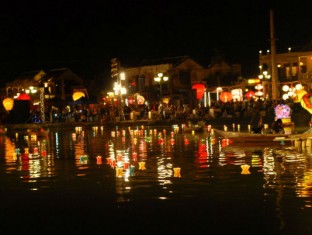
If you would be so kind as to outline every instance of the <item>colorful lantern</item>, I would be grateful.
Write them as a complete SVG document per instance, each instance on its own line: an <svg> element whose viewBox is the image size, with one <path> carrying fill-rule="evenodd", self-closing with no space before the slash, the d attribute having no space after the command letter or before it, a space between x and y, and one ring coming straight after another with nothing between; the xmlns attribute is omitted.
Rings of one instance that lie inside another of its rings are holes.
<svg viewBox="0 0 312 235"><path fill-rule="evenodd" d="M312 102L311 104L312 94L310 93L306 93L308 94L303 95L301 100L300 102L302 107L312 114Z"/></svg>
<svg viewBox="0 0 312 235"><path fill-rule="evenodd" d="M83 92L79 91L75 92L74 92L72 96L73 100L76 101L83 97L85 97L85 94Z"/></svg>
<svg viewBox="0 0 312 235"><path fill-rule="evenodd" d="M304 95L308 93L307 92L306 90L297 90L296 92L295 90L296 97L295 95L294 102L296 103L300 103Z"/></svg>
<svg viewBox="0 0 312 235"><path fill-rule="evenodd" d="M145 100L145 98L143 96L139 95L137 97L137 101L138 105L140 105L144 104Z"/></svg>
<svg viewBox="0 0 312 235"><path fill-rule="evenodd" d="M17 99L18 100L30 100L30 96L25 93L21 93Z"/></svg>
<svg viewBox="0 0 312 235"><path fill-rule="evenodd" d="M230 102L232 100L232 96L231 92L225 91L226 92L222 92L220 95L220 100L223 102Z"/></svg>
<svg viewBox="0 0 312 235"><path fill-rule="evenodd" d="M241 165L242 170L241 174L250 174L249 167L250 169L250 165L246 164L242 164L244 165Z"/></svg>
<svg viewBox="0 0 312 235"><path fill-rule="evenodd" d="M14 104L14 100L10 98L7 98L3 100L3 105L6 111L9 111L13 109Z"/></svg>
<svg viewBox="0 0 312 235"><path fill-rule="evenodd" d="M180 167L176 167L174 168L173 169L174 173L174 177L176 177L181 178L181 174L180 171L181 173L181 168Z"/></svg>
<svg viewBox="0 0 312 235"><path fill-rule="evenodd" d="M255 96L255 92L251 90L249 90L245 95L246 99L249 100L254 96Z"/></svg>
<svg viewBox="0 0 312 235"><path fill-rule="evenodd" d="M145 163L146 162L139 162L139 170L146 170Z"/></svg>
<svg viewBox="0 0 312 235"><path fill-rule="evenodd" d="M196 89L196 96L197 100L201 100L203 97L205 90L205 85L200 83L196 83L198 84L194 84L192 87L192 89Z"/></svg>

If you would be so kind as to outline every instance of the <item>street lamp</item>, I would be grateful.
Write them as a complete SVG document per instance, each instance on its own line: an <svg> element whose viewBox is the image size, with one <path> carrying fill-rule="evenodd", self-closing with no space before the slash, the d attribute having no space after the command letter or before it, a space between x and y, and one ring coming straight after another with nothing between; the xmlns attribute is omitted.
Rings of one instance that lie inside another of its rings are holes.
<svg viewBox="0 0 312 235"><path fill-rule="evenodd" d="M120 101L118 107L119 105L119 114L120 120L122 120L124 119L123 108L123 100L122 95L126 94L127 93L126 88L122 86L122 81L125 81L125 73L123 72L122 71L119 75L119 79L116 83L115 81L113 89L114 90L116 95L120 95L119 96Z"/></svg>
<svg viewBox="0 0 312 235"><path fill-rule="evenodd" d="M158 76L154 78L154 81L159 83L160 87L160 97L161 113L161 120L163 117L163 111L162 96L162 83L168 81L169 78L162 73L158 73L157 75Z"/></svg>

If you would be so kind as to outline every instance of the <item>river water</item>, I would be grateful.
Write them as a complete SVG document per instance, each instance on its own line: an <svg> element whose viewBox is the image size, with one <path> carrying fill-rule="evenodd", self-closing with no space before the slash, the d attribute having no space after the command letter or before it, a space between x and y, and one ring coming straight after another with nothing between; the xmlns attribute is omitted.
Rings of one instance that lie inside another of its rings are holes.
<svg viewBox="0 0 312 235"><path fill-rule="evenodd" d="M206 130L202 133L183 133L180 126L155 127L149 126L118 126L114 127L96 126L67 126L50 128L48 137L29 136L22 132L11 131L5 136L0 136L0 196L1 200L0 225L0 234L41 234L45 233L60 234L131 234L145 234L149 233L174 234L196 233L205 234L312 234L312 164L310 147L299 150L288 147L257 143L251 144L241 144L210 135Z"/></svg>

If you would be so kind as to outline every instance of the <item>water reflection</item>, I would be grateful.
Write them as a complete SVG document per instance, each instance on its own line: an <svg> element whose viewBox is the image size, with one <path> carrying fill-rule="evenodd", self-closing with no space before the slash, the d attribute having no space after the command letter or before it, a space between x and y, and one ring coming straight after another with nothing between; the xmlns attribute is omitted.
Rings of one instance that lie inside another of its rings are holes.
<svg viewBox="0 0 312 235"><path fill-rule="evenodd" d="M241 218L249 222L248 214L274 231L284 231L297 229L303 233L312 228L308 220L294 223L293 219L302 216L312 217L311 207L312 175L311 152L309 148L301 151L283 146L277 147L265 147L237 145L231 140L218 138L207 132L199 134L182 132L177 126L161 127L136 126L107 128L103 126L80 126L51 129L48 137L44 138L27 137L20 133L0 137L1 158L0 163L0 170L4 173L0 179L2 191L9 185L19 191L58 192L67 192L80 194L86 192L108 197L120 208L133 208L133 203L148 201L168 203L179 206L179 209L168 206L167 210L179 210L182 202L185 216L195 207L195 201L200 201L202 207L210 211L211 215L204 210L197 215L211 220L225 213L229 213L237 226L242 223ZM268 217L263 218L263 209ZM219 213L220 205L224 213ZM215 221L216 226L223 223ZM225 221L229 223L230 217Z"/></svg>

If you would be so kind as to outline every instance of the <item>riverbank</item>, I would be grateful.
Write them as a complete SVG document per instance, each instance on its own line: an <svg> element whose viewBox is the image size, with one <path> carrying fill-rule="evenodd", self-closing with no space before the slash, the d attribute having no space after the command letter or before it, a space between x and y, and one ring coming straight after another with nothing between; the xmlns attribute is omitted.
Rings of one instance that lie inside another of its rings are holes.
<svg viewBox="0 0 312 235"><path fill-rule="evenodd" d="M233 123L236 127L239 123L242 131L248 130L248 120L243 118L229 117L222 117L224 118L206 119L189 119L185 120L177 119L155 120L144 119L140 120L109 121L103 123L95 121L91 122L55 122L33 123L17 124L9 123L2 126L6 127L9 130L37 129L42 128L46 129L49 128L67 127L84 126L88 127L97 126L102 126L113 127L120 126L118 127L137 126L142 126L140 125L149 126L168 126L186 124L190 121L194 123L198 121L205 121L206 125L210 125L215 128L222 129L224 125L228 126L228 130L232 129ZM303 116L293 117L292 123L293 125L293 133L296 134L302 133L306 131L310 128L308 120ZM272 120L267 120L267 124L270 126Z"/></svg>

